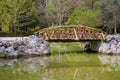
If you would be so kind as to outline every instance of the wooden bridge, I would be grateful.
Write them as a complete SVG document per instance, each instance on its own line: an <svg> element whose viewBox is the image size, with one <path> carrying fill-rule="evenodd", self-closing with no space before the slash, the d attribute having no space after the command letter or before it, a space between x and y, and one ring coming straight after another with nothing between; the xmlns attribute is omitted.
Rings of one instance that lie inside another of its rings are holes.
<svg viewBox="0 0 120 80"><path fill-rule="evenodd" d="M71 41L77 41L75 42L79 41L77 42L82 41L96 41L105 40L106 34L106 32L93 28L92 28L85 26L55 26L53 27L45 28L38 31L34 33L36 36L42 38L47 41L55 41L53 42L62 41L60 42L68 41L66 42Z"/></svg>

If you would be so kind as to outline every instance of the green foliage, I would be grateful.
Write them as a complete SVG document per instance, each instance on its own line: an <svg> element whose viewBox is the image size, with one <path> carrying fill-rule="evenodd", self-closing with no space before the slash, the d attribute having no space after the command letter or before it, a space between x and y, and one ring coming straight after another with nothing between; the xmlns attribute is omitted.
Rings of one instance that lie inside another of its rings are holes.
<svg viewBox="0 0 120 80"><path fill-rule="evenodd" d="M93 27L100 26L99 28L101 29L103 28L109 33L117 33L117 31L120 32L120 30L117 28L120 28L120 1L118 0L1 0L0 3L0 31L2 27L2 31L15 33L16 34L18 32L24 32L24 31L28 32L31 30L36 30L36 26L40 26L37 29L48 27L54 25L65 25L63 24L72 25L78 25L85 24L91 27ZM99 25L103 25L101 26Z"/></svg>
<svg viewBox="0 0 120 80"><path fill-rule="evenodd" d="M35 13L35 4L34 0L8 0L0 2L1 6L0 7L0 13L2 13L0 16L0 22L2 27L7 26L8 26L10 32L16 33L17 32L20 30L26 31L29 29L27 28L32 28L38 25L38 21Z"/></svg>
<svg viewBox="0 0 120 80"><path fill-rule="evenodd" d="M27 31L28 28L30 27L30 28L35 26L38 25L37 17L36 17L34 9L35 9L35 4L33 0L25 0L23 1L18 1L19 6L18 7L18 12L16 13L17 17L16 15L17 19L16 18L17 22L18 23L16 23L20 31L21 29ZM14 21L13 19L12 21Z"/></svg>
<svg viewBox="0 0 120 80"><path fill-rule="evenodd" d="M98 17L100 10L98 9L94 9L94 10L84 7L80 7L82 8L79 8L76 10L70 15L69 16L68 21L65 23L69 25L73 24L78 25L85 24L89 26L94 27L100 23L101 21L101 19L99 15Z"/></svg>
<svg viewBox="0 0 120 80"><path fill-rule="evenodd" d="M9 28L7 26L3 26L2 28L2 32L0 33L4 32L8 32L9 30Z"/></svg>
<svg viewBox="0 0 120 80"><path fill-rule="evenodd" d="M7 0L3 0L1 1L0 2L0 22L1 26L4 24L8 23L7 20L9 10L8 9L8 5Z"/></svg>
<svg viewBox="0 0 120 80"><path fill-rule="evenodd" d="M46 24L49 24L46 26L50 26L54 24L57 25L62 25L67 21L68 15L69 14L71 14L73 10L77 8L79 4L77 3L81 1L82 0L75 0L77 1L71 0L36 0L37 7L38 9L37 13L40 15L39 18L40 22L44 22L41 24L45 23L46 20Z"/></svg>
<svg viewBox="0 0 120 80"><path fill-rule="evenodd" d="M100 8L103 20L103 24L108 27L106 29L108 33L113 33L113 31L116 35L117 31L119 31L119 29L118 29L120 26L119 27L120 23L120 0L100 0L96 2L96 5Z"/></svg>
<svg viewBox="0 0 120 80"><path fill-rule="evenodd" d="M26 36L33 35L34 32L30 32L29 30L29 33L24 31L20 32L15 33L17 34L11 32L7 32L3 31L5 32L0 32L0 37L21 37Z"/></svg>

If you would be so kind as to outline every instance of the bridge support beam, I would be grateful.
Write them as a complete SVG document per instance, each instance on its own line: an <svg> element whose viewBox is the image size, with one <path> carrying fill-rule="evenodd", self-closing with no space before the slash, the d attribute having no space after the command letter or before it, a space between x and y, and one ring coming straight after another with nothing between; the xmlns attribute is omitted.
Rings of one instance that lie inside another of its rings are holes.
<svg viewBox="0 0 120 80"><path fill-rule="evenodd" d="M90 42L91 44L91 50L93 51L97 51L97 53L102 42L100 41L94 41Z"/></svg>
<svg viewBox="0 0 120 80"><path fill-rule="evenodd" d="M102 42L100 41L89 41L91 42L86 42L84 48L85 53L86 52L90 52L93 51L98 52L100 46Z"/></svg>

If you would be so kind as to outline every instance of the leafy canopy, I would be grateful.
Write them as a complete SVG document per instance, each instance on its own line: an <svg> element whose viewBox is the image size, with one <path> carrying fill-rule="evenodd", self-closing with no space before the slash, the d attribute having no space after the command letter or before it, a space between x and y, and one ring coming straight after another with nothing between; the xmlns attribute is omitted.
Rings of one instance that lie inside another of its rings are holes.
<svg viewBox="0 0 120 80"><path fill-rule="evenodd" d="M89 26L94 27L100 23L101 19L99 15L100 10L98 9L96 9L92 10L94 9L89 9L86 7L83 7L79 8L73 12L73 13L69 15L68 22L67 20L66 24L71 25L69 24L78 25L85 24Z"/></svg>

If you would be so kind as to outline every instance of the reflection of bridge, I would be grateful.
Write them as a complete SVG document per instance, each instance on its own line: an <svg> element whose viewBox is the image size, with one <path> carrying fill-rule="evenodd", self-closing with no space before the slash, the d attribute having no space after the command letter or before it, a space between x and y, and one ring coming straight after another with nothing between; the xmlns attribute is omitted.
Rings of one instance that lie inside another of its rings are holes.
<svg viewBox="0 0 120 80"><path fill-rule="evenodd" d="M35 35L41 38L42 38L47 41L55 41L53 42L59 41L63 42L64 41L77 41L75 42L80 41L96 41L105 40L106 34L106 33L100 30L88 27L78 26L55 26L53 27L45 28L36 32L35 31Z"/></svg>

